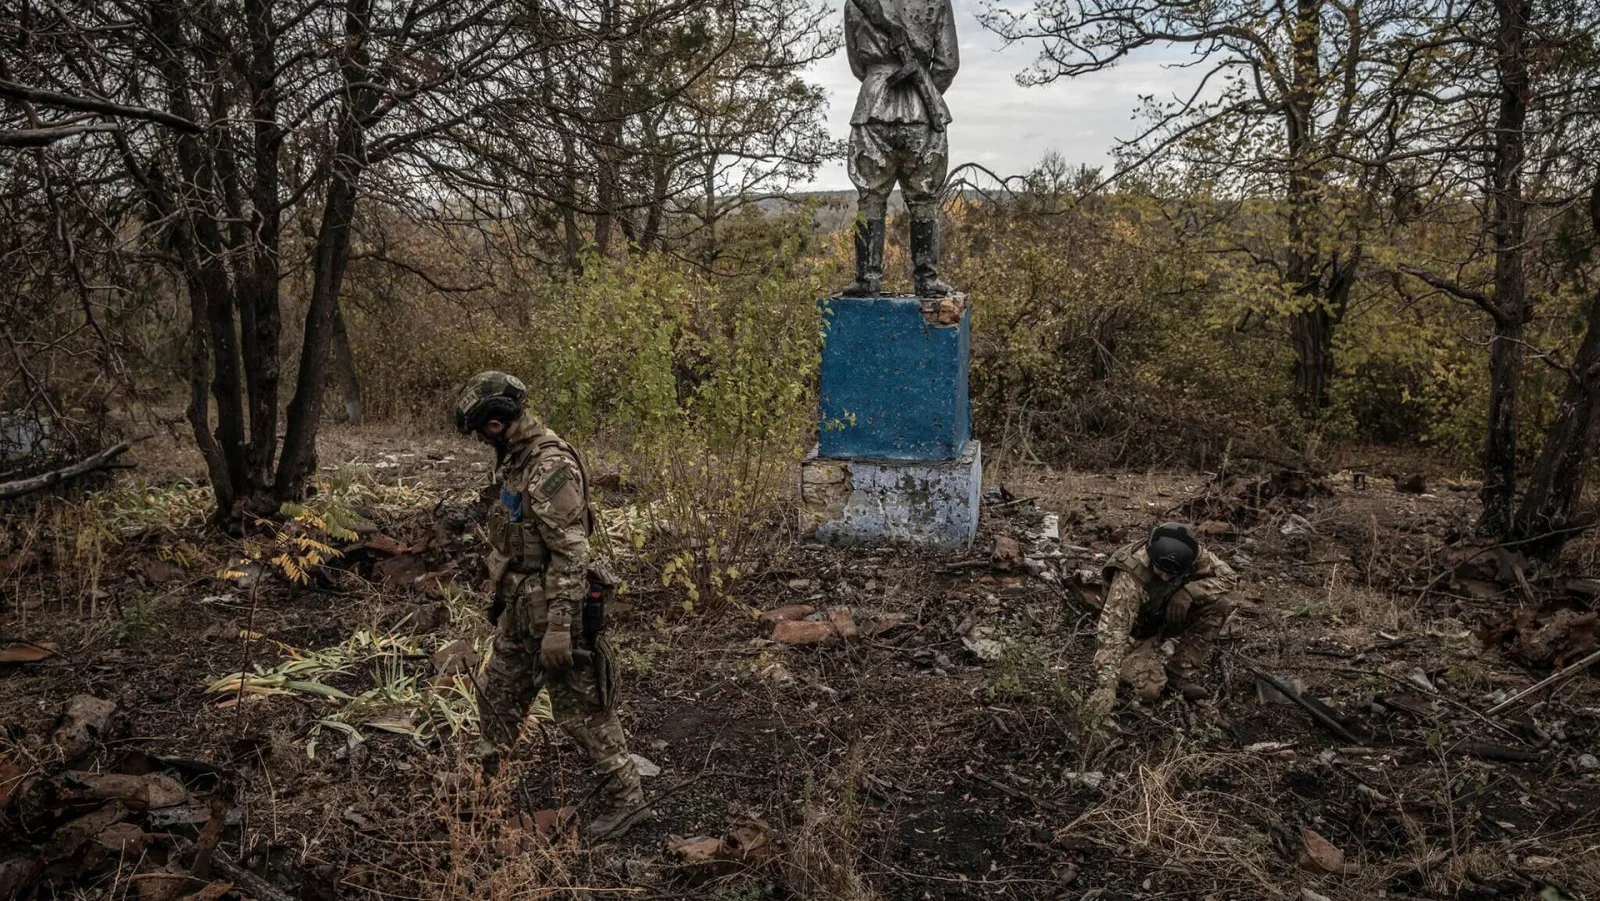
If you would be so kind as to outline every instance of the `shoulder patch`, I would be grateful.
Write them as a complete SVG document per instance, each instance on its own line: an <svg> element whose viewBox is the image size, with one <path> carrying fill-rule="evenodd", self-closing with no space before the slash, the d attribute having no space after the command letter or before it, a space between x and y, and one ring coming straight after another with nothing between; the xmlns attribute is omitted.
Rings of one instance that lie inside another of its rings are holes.
<svg viewBox="0 0 1600 901"><path fill-rule="evenodd" d="M542 480L538 487L538 492L546 498L554 497L559 490L566 485L570 478L570 474L567 468L563 466L554 469Z"/></svg>

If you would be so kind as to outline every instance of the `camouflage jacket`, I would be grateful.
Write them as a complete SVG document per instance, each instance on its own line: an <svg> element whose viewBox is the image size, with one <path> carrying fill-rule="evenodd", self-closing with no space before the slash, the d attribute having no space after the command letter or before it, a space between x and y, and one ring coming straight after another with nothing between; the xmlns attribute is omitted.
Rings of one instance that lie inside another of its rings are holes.
<svg viewBox="0 0 1600 901"><path fill-rule="evenodd" d="M1153 572L1145 546L1145 540L1141 539L1115 552L1103 567L1102 574L1107 584L1106 597L1098 620L1096 653L1094 657L1095 683L1098 689L1115 688L1130 636L1141 639L1159 635L1164 631L1167 607L1181 593L1188 595L1183 599L1192 607L1216 601L1232 590L1235 575L1232 569L1214 554L1201 547L1194 571L1183 581L1164 582Z"/></svg>
<svg viewBox="0 0 1600 901"><path fill-rule="evenodd" d="M512 424L507 434L507 448L499 463L500 502L491 508L487 532L491 546L490 574L497 586L505 572L541 574L552 625L569 625L588 589L587 575L590 564L589 534L592 530L592 515L588 507L586 476L577 451L531 416L525 415Z"/></svg>

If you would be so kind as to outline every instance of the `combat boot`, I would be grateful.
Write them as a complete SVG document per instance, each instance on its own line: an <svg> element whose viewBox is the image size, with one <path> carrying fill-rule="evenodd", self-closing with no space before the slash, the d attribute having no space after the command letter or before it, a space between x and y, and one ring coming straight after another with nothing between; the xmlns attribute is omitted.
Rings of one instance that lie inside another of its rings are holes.
<svg viewBox="0 0 1600 901"><path fill-rule="evenodd" d="M916 293L918 297L931 298L940 298L952 295L956 291L951 285L939 279L940 247L938 223L936 219L913 219L911 223L910 248L913 262Z"/></svg>
<svg viewBox="0 0 1600 901"><path fill-rule="evenodd" d="M843 297L874 297L880 295L883 270L885 231L885 219L858 219L855 226L854 237L856 260L856 280L840 292Z"/></svg>
<svg viewBox="0 0 1600 901"><path fill-rule="evenodd" d="M620 838L635 825L653 817L653 810L646 804L637 769L630 758L625 758L626 766L620 767L605 776L604 791L607 799L604 809L589 825L587 831L589 836L596 841Z"/></svg>

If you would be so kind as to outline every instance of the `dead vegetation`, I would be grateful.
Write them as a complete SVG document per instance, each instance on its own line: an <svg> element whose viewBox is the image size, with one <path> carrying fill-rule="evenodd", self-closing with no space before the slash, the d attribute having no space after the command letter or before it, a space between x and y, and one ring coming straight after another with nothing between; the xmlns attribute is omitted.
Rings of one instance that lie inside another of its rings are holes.
<svg viewBox="0 0 1600 901"><path fill-rule="evenodd" d="M1600 696L1583 668L1521 699L1517 694L1593 651L1593 537L1572 545L1566 570L1543 569L1469 545L1458 529L1472 496L1437 479L1434 494L1347 472L1332 477L1014 472L988 498L983 553L959 560L902 552L779 546L734 584L734 603L686 605L683 586L649 569L650 519L619 487L604 498L617 550L645 538L617 621L626 677L624 719L661 815L617 844L593 846L581 831L591 803L575 749L537 717L527 722L518 760L487 781L461 754L474 729L470 685L484 652L474 529L477 471L444 449L405 450L404 438L366 432L364 456L331 476L304 516L240 539L197 539L205 501L183 484L39 504L9 513L3 585L0 885L6 898L550 898L583 896L880 899L1376 898L1585 898L1600 890L1592 837L1600 828ZM1214 667L1218 701L1123 709L1104 743L1087 742L1077 711L1094 635L1083 597L1096 589L1098 559L1160 518L1194 517L1212 548L1242 572L1245 598ZM1572 615L1529 620L1526 612L1553 605ZM337 552L311 562L305 538Z"/></svg>

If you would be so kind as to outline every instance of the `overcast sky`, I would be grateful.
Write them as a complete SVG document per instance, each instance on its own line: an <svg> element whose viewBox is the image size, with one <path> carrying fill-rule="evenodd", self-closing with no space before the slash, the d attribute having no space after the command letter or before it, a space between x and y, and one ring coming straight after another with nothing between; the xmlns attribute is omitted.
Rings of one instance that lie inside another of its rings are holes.
<svg viewBox="0 0 1600 901"><path fill-rule="evenodd" d="M954 0L962 64L951 89L945 95L955 120L950 127L950 167L977 161L1001 175L1021 174L1032 168L1048 150L1057 150L1070 164L1108 165L1115 139L1133 136L1138 125L1132 118L1140 94L1169 95L1192 82L1193 71L1163 66L1179 57L1169 52L1138 55L1109 71L1039 87L1020 87L1013 77L1033 61L1037 48L1019 44L1002 50L1002 42L977 22L981 0ZM809 79L825 87L830 94L829 129L835 138L846 139L858 85L842 51L814 66ZM851 188L842 160L820 169L812 190L841 190Z"/></svg>

